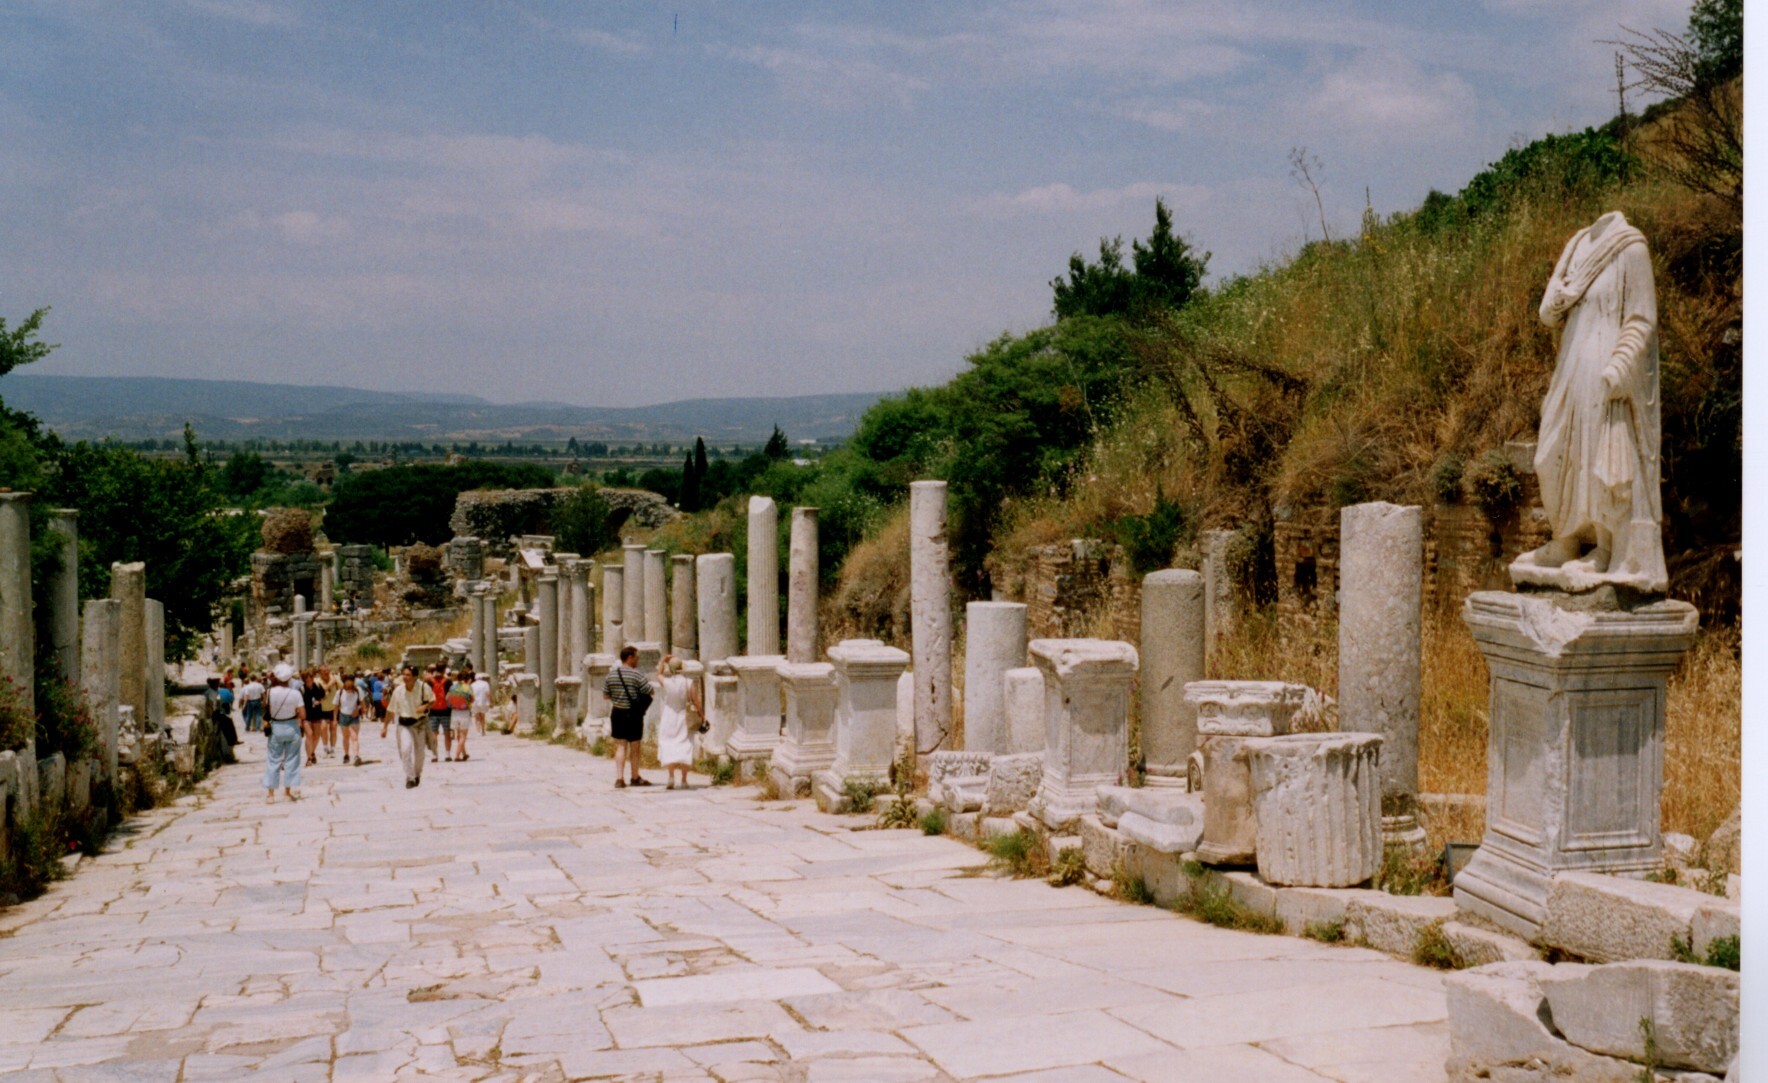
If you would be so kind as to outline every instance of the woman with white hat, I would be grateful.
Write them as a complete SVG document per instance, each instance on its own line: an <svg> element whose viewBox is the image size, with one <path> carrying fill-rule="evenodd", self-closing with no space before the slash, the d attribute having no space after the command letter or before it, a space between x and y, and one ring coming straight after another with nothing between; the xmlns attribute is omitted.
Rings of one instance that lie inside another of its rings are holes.
<svg viewBox="0 0 1768 1083"><path fill-rule="evenodd" d="M295 670L286 663L281 663L272 672L272 686L266 694L266 730L268 734L267 758L264 784L267 791L267 803L273 802L279 780L289 800L299 800L302 765L302 730L306 713L301 692L288 686Z"/></svg>

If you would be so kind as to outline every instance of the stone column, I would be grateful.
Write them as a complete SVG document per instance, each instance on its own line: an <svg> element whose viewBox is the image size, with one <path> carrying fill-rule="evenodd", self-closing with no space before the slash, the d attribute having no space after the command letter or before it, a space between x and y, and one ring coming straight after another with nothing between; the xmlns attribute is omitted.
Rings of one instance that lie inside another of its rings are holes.
<svg viewBox="0 0 1768 1083"><path fill-rule="evenodd" d="M769 770L777 791L783 796L809 796L813 775L832 766L835 755L833 730L838 691L833 665L829 663L788 663L777 669L784 692L785 728L781 741L772 754Z"/></svg>
<svg viewBox="0 0 1768 1083"><path fill-rule="evenodd" d="M581 696L583 688L582 678L564 676L555 679L554 701L555 705L555 734L568 735L575 733L581 718Z"/></svg>
<svg viewBox="0 0 1768 1083"><path fill-rule="evenodd" d="M708 664L737 655L740 650L738 638L738 601L735 574L735 556L728 553L704 554L696 558L695 588L698 597L697 614L699 659Z"/></svg>
<svg viewBox="0 0 1768 1083"><path fill-rule="evenodd" d="M1208 530L1200 533L1199 539L1203 554L1203 569L1205 606L1203 635L1208 653L1213 654L1221 641L1233 635L1239 624L1238 591L1229 566L1229 552L1236 532L1228 530Z"/></svg>
<svg viewBox="0 0 1768 1083"><path fill-rule="evenodd" d="M555 675L559 677L572 676L570 628L574 617L571 583L577 573L578 557L574 554L555 554L554 558L558 577L557 589L558 613L556 625L556 643Z"/></svg>
<svg viewBox="0 0 1768 1083"><path fill-rule="evenodd" d="M549 571L538 576L536 612L538 620L538 666L535 672L540 682L538 693L543 705L551 704L557 675L558 599L558 577Z"/></svg>
<svg viewBox="0 0 1768 1083"><path fill-rule="evenodd" d="M734 761L766 761L780 741L782 717L781 689L778 668L785 660L781 655L755 657L743 654L726 660L738 679L739 694L740 726L726 742L726 754Z"/></svg>
<svg viewBox="0 0 1768 1083"><path fill-rule="evenodd" d="M757 657L778 655L780 651L778 599L778 539L777 506L770 497L752 495L748 498L747 523L748 655Z"/></svg>
<svg viewBox="0 0 1768 1083"><path fill-rule="evenodd" d="M964 749L1001 755L1021 750L1012 747L1005 710L1005 676L1009 671L1027 666L1027 605L1008 602L972 602L967 605L965 626Z"/></svg>
<svg viewBox="0 0 1768 1083"><path fill-rule="evenodd" d="M469 636L468 664L476 670L481 670L487 633L484 610L482 604L482 586L475 585L469 588L466 598L470 621Z"/></svg>
<svg viewBox="0 0 1768 1083"><path fill-rule="evenodd" d="M1127 643L1094 639L1039 639L1029 643L1029 654L1044 679L1046 691L1046 741L1044 778L1028 810L1054 834L1072 833L1081 817L1097 811L1096 787L1120 784L1127 769L1129 700L1138 665L1137 651Z"/></svg>
<svg viewBox="0 0 1768 1083"><path fill-rule="evenodd" d="M18 694L20 707L34 713L34 673L35 629L31 588L30 493L0 492L0 674L11 681ZM34 750L24 768L30 773L36 773Z"/></svg>
<svg viewBox="0 0 1768 1083"><path fill-rule="evenodd" d="M144 599L144 679L147 708L148 732L159 733L165 723L165 621L163 604L157 600Z"/></svg>
<svg viewBox="0 0 1768 1083"><path fill-rule="evenodd" d="M539 677L530 672L524 672L516 675L516 733L533 733L538 722Z"/></svg>
<svg viewBox="0 0 1768 1083"><path fill-rule="evenodd" d="M522 624L521 628L523 655L523 672L535 674L537 679L540 666L540 631L537 624Z"/></svg>
<svg viewBox="0 0 1768 1083"><path fill-rule="evenodd" d="M637 642L650 639L646 622L646 611L644 561L645 547L641 544L623 544L623 602L621 619L623 636L627 642Z"/></svg>
<svg viewBox="0 0 1768 1083"><path fill-rule="evenodd" d="M297 615L309 612L307 599L304 595L296 594L293 599L293 613Z"/></svg>
<svg viewBox="0 0 1768 1083"><path fill-rule="evenodd" d="M118 659L118 639L120 627L121 603L114 599L93 599L84 602L81 686L98 727L106 777L114 782L117 778L119 729L120 671Z"/></svg>
<svg viewBox="0 0 1768 1083"><path fill-rule="evenodd" d="M874 640L847 640L830 647L828 654L835 673L837 697L834 730L835 756L829 769L815 774L813 790L819 808L828 813L847 810L846 785L851 780L866 780L881 788L887 785L896 754L898 685L911 659L908 653Z"/></svg>
<svg viewBox="0 0 1768 1083"><path fill-rule="evenodd" d="M570 676L584 677L584 658L594 649L593 624L594 591L590 579L594 566L594 561L581 561L576 565L569 585L572 599L569 644L571 662Z"/></svg>
<svg viewBox="0 0 1768 1083"><path fill-rule="evenodd" d="M138 725L147 718L145 620L145 565L139 562L129 563L113 563L111 570L111 597L120 603L119 632L117 658L120 676L120 705L131 707Z"/></svg>
<svg viewBox="0 0 1768 1083"><path fill-rule="evenodd" d="M1143 667L1140 684L1141 745L1149 786L1185 786L1188 761L1196 746L1196 708L1184 698L1185 685L1205 677L1206 615L1206 576L1192 570L1170 569L1154 572L1144 578L1141 600L1141 658Z"/></svg>
<svg viewBox="0 0 1768 1083"><path fill-rule="evenodd" d="M616 654L626 642L623 617L624 607L624 567L609 566L603 569L601 608L602 617L601 644L603 652Z"/></svg>
<svg viewBox="0 0 1768 1083"><path fill-rule="evenodd" d="M596 653L587 655L584 661L585 668L584 693L586 712L585 737L608 736L611 718L611 703L604 694L605 681L609 673L619 662L614 654Z"/></svg>
<svg viewBox="0 0 1768 1083"><path fill-rule="evenodd" d="M1341 731L1378 733L1385 738L1380 757L1383 786L1383 837L1388 845L1421 853L1426 841L1415 812L1418 783L1418 735L1421 688L1421 614L1423 565L1422 508L1377 502L1344 507L1340 512L1339 711Z"/></svg>
<svg viewBox="0 0 1768 1083"><path fill-rule="evenodd" d="M951 650L952 626L949 552L946 533L946 481L921 481L910 483L911 620L914 686L915 747L918 754L924 755L951 745L952 712Z"/></svg>
<svg viewBox="0 0 1768 1083"><path fill-rule="evenodd" d="M664 550L651 549L644 552L644 596L646 641L655 642L663 654L670 653L670 615L667 588L668 555Z"/></svg>
<svg viewBox="0 0 1768 1083"><path fill-rule="evenodd" d="M1043 751L1046 737L1045 690L1042 672L1033 666L1007 670L1003 675L1003 703L1004 731L1007 741L1005 754L1038 753Z"/></svg>
<svg viewBox="0 0 1768 1083"><path fill-rule="evenodd" d="M296 613L288 626L293 641L292 646L295 657L295 670L305 670L311 662L311 652L313 652L313 613Z"/></svg>
<svg viewBox="0 0 1768 1083"><path fill-rule="evenodd" d="M79 592L78 512L74 509L58 508L50 512L49 531L55 539L59 565L48 586L49 627L51 643L61 675L70 682L79 681L81 673L80 650L81 610Z"/></svg>
<svg viewBox="0 0 1768 1083"><path fill-rule="evenodd" d="M331 613L333 606L334 584L334 568L330 555L322 555L320 566L320 580L319 613Z"/></svg>
<svg viewBox="0 0 1768 1083"><path fill-rule="evenodd" d="M1486 828L1481 847L1454 880L1455 903L1529 939L1540 932L1553 875L1564 872L1593 872L1635 877L1662 867L1662 840L1660 820L1666 679L1695 639L1698 612L1686 602L1660 600L1623 609L1603 589L1580 595L1478 592L1468 597L1462 612L1491 670Z"/></svg>
<svg viewBox="0 0 1768 1083"><path fill-rule="evenodd" d="M1337 888L1351 887L1370 880L1381 870L1384 848L1381 835L1379 756L1383 739L1377 734L1311 733L1246 739L1239 754L1247 761L1254 797L1258 875L1272 885Z"/></svg>
<svg viewBox="0 0 1768 1083"><path fill-rule="evenodd" d="M787 660L796 663L815 663L818 651L818 605L819 567L818 508L794 507L791 512L788 566Z"/></svg>
<svg viewBox="0 0 1768 1083"><path fill-rule="evenodd" d="M702 748L706 755L716 757L726 755L729 737L740 727L741 706L739 683L734 671L725 659L712 662L705 678L704 702L709 729L702 739Z"/></svg>
<svg viewBox="0 0 1768 1083"><path fill-rule="evenodd" d="M696 560L692 555L676 555L671 558L671 641L673 654L684 660L698 660L698 636L696 612L697 599Z"/></svg>
<svg viewBox="0 0 1768 1083"><path fill-rule="evenodd" d="M1256 856L1257 840L1250 771L1239 752L1246 739L1288 735L1294 715L1302 706L1309 690L1303 685L1272 681L1200 681L1187 684L1184 695L1197 709L1197 730L1203 763L1204 820L1202 839L1196 852L1199 859L1212 864L1251 864Z"/></svg>
<svg viewBox="0 0 1768 1083"><path fill-rule="evenodd" d="M497 592L494 587L485 589L480 598L480 603L483 613L483 623L488 632L479 664L481 671L494 688L498 685L500 666L499 619L497 613Z"/></svg>
<svg viewBox="0 0 1768 1083"><path fill-rule="evenodd" d="M310 653L310 658L313 665L322 666L326 664L326 634L328 623L323 614L318 614L308 625L311 640Z"/></svg>
<svg viewBox="0 0 1768 1083"><path fill-rule="evenodd" d="M236 648L233 625L231 614L224 617L218 628L218 647L222 668L231 667L236 654Z"/></svg>

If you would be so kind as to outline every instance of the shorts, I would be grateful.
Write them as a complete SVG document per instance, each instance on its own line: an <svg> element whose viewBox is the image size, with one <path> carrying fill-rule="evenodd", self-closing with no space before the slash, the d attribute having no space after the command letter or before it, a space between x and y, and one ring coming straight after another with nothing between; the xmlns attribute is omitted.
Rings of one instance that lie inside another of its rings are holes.
<svg viewBox="0 0 1768 1083"><path fill-rule="evenodd" d="M439 733L446 733L450 731L450 713L431 713L428 718L432 731Z"/></svg>
<svg viewBox="0 0 1768 1083"><path fill-rule="evenodd" d="M355 714L346 714L340 713L337 720L339 725L347 727L356 726L359 722L359 716Z"/></svg>
<svg viewBox="0 0 1768 1083"><path fill-rule="evenodd" d="M327 723L333 721L333 712L320 708L316 708L310 715L308 719L309 723Z"/></svg>
<svg viewBox="0 0 1768 1083"><path fill-rule="evenodd" d="M462 709L458 709L451 712L451 723L454 728L460 729L464 732L471 723L472 719L470 713L466 710Z"/></svg>
<svg viewBox="0 0 1768 1083"><path fill-rule="evenodd" d="M639 741L643 739L644 721L644 713L631 708L615 706L611 709L610 722L610 737L615 740L624 741Z"/></svg>

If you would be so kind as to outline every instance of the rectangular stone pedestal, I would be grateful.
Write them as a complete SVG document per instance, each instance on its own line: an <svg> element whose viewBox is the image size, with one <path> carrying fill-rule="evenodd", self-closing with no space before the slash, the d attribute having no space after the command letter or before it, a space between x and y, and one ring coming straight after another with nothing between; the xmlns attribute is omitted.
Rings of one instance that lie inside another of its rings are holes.
<svg viewBox="0 0 1768 1083"><path fill-rule="evenodd" d="M727 660L738 680L739 725L726 742L726 755L735 762L767 761L781 740L782 710L779 669L786 659L780 655L736 656Z"/></svg>
<svg viewBox="0 0 1768 1083"><path fill-rule="evenodd" d="M1129 697L1139 661L1135 648L1126 643L1093 639L1039 639L1029 643L1029 654L1044 679L1046 694L1046 747L1043 779L1028 811L1054 835L1075 831L1081 817L1096 812L1098 786L1119 784L1127 770Z"/></svg>
<svg viewBox="0 0 1768 1083"><path fill-rule="evenodd" d="M1577 609L1579 596L1477 592L1467 599L1463 614L1491 670L1486 831L1480 848L1454 881L1456 903L1528 938L1540 931L1554 874L1571 871L1642 875L1661 866L1660 814L1666 678L1694 640L1698 611L1685 602L1661 601L1630 609Z"/></svg>
<svg viewBox="0 0 1768 1083"><path fill-rule="evenodd" d="M786 663L778 671L784 693L785 729L781 741L772 753L769 772L777 791L783 796L809 796L813 774L832 766L835 756L833 729L838 690L831 663Z"/></svg>
<svg viewBox="0 0 1768 1083"><path fill-rule="evenodd" d="M813 792L819 808L828 813L847 810L846 785L851 780L868 780L881 788L887 783L897 744L899 687L910 659L907 653L874 640L850 640L839 643L828 651L835 673L837 695L834 730L835 759L831 767L814 775Z"/></svg>

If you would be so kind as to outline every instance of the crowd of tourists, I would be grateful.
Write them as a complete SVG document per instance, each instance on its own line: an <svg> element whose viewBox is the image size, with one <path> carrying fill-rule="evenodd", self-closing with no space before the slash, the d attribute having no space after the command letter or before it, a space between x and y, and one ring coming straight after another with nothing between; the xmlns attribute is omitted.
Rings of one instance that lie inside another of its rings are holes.
<svg viewBox="0 0 1768 1083"><path fill-rule="evenodd" d="M241 743L233 721L236 709L247 736L263 733L267 751L264 781L267 802L274 802L278 788L288 800L299 800L303 771L327 761L340 766L362 767L361 728L378 723L381 740L393 733L406 788L420 786L425 762L467 762L469 735L485 735L494 692L488 678L466 666L452 670L440 663L426 669L408 665L393 673L387 669L335 670L326 665L299 671L284 662L267 671L230 671L209 679L208 707L229 745ZM700 691L677 656L664 655L653 674L639 672L637 647L625 647L600 690L608 702L616 788L653 786L639 771L646 715L658 699L657 752L669 789L687 788L696 735L707 731Z"/></svg>

